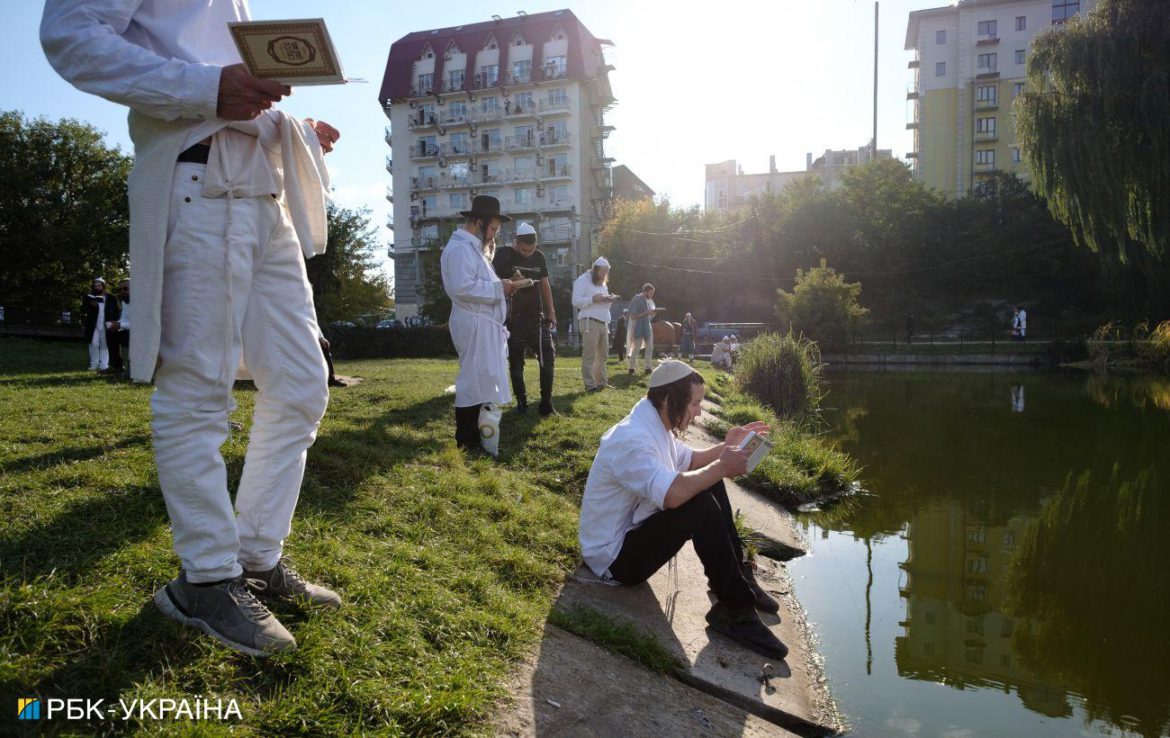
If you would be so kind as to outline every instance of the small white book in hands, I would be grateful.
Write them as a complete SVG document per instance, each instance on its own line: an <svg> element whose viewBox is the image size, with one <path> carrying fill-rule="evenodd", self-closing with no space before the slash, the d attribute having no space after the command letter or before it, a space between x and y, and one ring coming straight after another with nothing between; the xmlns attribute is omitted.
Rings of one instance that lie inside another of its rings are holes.
<svg viewBox="0 0 1170 738"><path fill-rule="evenodd" d="M737 448L746 453L748 457L746 473L751 473L771 450L773 446L772 442L765 437L753 431L746 436Z"/></svg>
<svg viewBox="0 0 1170 738"><path fill-rule="evenodd" d="M246 67L253 76L290 85L316 85L343 84L350 81L345 76L323 18L294 20L229 22L229 29Z"/></svg>

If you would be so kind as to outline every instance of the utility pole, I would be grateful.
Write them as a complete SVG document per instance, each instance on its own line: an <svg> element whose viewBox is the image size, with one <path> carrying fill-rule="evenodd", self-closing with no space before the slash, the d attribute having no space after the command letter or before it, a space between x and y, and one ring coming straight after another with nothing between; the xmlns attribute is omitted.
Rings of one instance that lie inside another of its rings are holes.
<svg viewBox="0 0 1170 738"><path fill-rule="evenodd" d="M875 0L874 7L874 58L873 81L873 116L872 149L871 155L872 159L876 159L878 146L877 138L878 118L878 54L879 38L878 34L879 28L879 0Z"/></svg>

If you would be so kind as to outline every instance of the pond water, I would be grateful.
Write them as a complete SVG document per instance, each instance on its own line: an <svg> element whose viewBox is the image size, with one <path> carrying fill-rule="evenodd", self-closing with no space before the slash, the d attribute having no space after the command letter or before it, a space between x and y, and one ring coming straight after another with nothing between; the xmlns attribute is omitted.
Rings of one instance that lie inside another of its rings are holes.
<svg viewBox="0 0 1170 738"><path fill-rule="evenodd" d="M789 565L817 635L833 693L854 735L987 736L1167 735L1170 730L1170 381L1041 374L852 372L830 374L826 418L838 443L864 466L863 483L871 494L824 512L801 516L811 553Z"/></svg>

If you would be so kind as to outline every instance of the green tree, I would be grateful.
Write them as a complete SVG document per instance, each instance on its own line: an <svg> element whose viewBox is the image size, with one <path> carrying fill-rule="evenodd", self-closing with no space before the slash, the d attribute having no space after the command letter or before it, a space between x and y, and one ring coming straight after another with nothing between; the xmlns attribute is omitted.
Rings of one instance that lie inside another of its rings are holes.
<svg viewBox="0 0 1170 738"><path fill-rule="evenodd" d="M1017 99L1015 110L1020 141L1036 188L1046 199L1054 215L1069 227L1079 243L1123 261L1135 260L1146 269L1161 266L1142 257L1142 251L1160 258L1170 246L1170 3L1145 0L1103 0L1092 14L1035 37L1027 69L1028 90Z"/></svg>
<svg viewBox="0 0 1170 738"><path fill-rule="evenodd" d="M127 271L129 221L126 182L131 166L131 158L103 143L102 132L83 122L67 119L54 122L43 119L26 120L19 111L0 112L0 248L5 262L0 274L0 293L6 303L57 310L76 309L77 302L95 276L103 276L111 283Z"/></svg>
<svg viewBox="0 0 1170 738"><path fill-rule="evenodd" d="M844 277L822 261L821 266L806 270L797 270L793 292L778 289L776 311L782 325L790 331L815 339L823 350L837 350L845 346L851 336L855 334L868 310L860 306L858 301L861 291L861 283L847 283Z"/></svg>
<svg viewBox="0 0 1170 738"><path fill-rule="evenodd" d="M369 211L365 209L351 210L330 203L327 210L328 222L328 242L326 252L307 261L308 276L313 289L319 323L326 324L341 320L352 321L364 315L387 313L393 305L390 287L385 276L377 271L376 254L381 247L369 220Z"/></svg>

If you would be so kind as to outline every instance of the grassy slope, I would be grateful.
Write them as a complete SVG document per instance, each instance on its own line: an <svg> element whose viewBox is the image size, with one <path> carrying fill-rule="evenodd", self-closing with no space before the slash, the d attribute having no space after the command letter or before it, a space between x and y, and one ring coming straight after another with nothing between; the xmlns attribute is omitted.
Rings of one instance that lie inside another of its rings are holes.
<svg viewBox="0 0 1170 738"><path fill-rule="evenodd" d="M0 339L0 539L0 693L18 696L131 698L201 696L239 699L243 723L70 725L79 732L195 728L201 733L283 734L434 734L479 732L509 668L539 636L557 587L577 561L575 512L599 434L627 412L646 387L619 373L620 390L591 396L581 393L577 360L558 362L556 395L563 418L504 415L502 463L467 462L453 448L452 400L441 393L455 375L454 361L407 360L342 363L338 371L367 378L357 387L335 391L317 443L310 452L303 493L287 550L304 574L340 589L347 605L337 613L314 615L277 611L301 643L299 651L263 662L240 656L158 614L149 600L153 591L176 573L166 513L155 476L149 437L149 388L99 380L83 372L84 347ZM242 468L246 436L234 435L224 449L233 486ZM249 425L253 391L240 388L235 418Z"/></svg>

